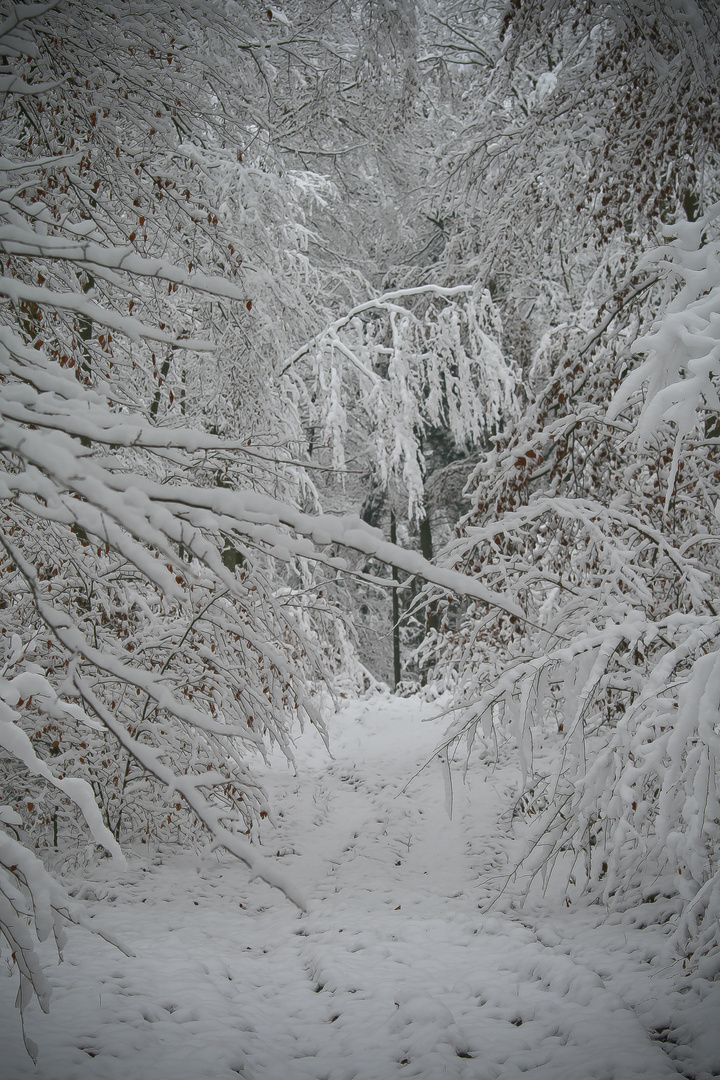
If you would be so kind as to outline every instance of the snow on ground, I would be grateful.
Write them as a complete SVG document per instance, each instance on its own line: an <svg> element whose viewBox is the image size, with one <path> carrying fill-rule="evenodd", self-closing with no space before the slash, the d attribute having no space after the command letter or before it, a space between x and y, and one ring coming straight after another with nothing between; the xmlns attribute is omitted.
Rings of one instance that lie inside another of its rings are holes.
<svg viewBox="0 0 720 1080"><path fill-rule="evenodd" d="M136 952L131 958L83 931L72 928L62 965L46 950L53 993L49 1017L33 1006L26 1013L28 1032L41 1048L37 1069L25 1055L14 1008L15 978L0 979L0 1077L4 1080L234 1080L389 1080L414 1077L429 1080L508 1080L529 1073L537 1080L656 1080L681 1075L701 1080L720 1075L720 997L718 985L684 977L668 951L666 928L648 926L641 910L619 914L580 904L567 908L552 895L519 909L506 891L501 905L486 909L512 854L507 812L517 796L518 772L513 762L496 769L475 764L464 785L459 768L455 775L453 820L448 820L442 771L436 759L402 790L435 746L444 721L428 721L438 706L385 695L348 703L333 723L332 759L312 729L298 739L297 776L275 761L265 777L277 818L261 837L268 853L277 854L310 897L304 914L260 881L249 882L246 868L223 855L170 852L154 857L131 854L126 871L105 862L75 882L93 915Z"/></svg>

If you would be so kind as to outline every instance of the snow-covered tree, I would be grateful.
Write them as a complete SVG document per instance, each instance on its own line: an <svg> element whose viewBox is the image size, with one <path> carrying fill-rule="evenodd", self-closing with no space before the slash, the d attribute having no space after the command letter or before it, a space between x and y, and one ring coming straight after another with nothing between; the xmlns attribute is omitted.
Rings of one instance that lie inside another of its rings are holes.
<svg viewBox="0 0 720 1080"><path fill-rule="evenodd" d="M713 685L717 565L714 362L716 290L716 214L707 211L692 225L718 181L710 143L716 101L715 12L643 5L520 4L508 9L505 98L493 108L514 111L516 124L474 158L478 185L493 180L502 200L516 199L519 221L538 220L528 240L546 299L536 290L533 301L534 341L525 365L531 401L518 427L499 438L471 481L473 505L445 556L496 588L502 582L524 609L525 620L510 619L477 606L443 636L442 662L457 665L459 717L447 737L472 739L499 724L518 744L525 783L523 803L539 816L520 867L532 876L555 868L608 901L631 903L643 869L651 864L667 897L680 897L677 945L707 971L716 971L717 865L715 860L717 699ZM576 236L571 262L553 245L538 185L555 206L554 236ZM650 114L687 141L679 161L672 140L657 145L644 130ZM676 99L692 92L708 116L698 128L677 113ZM521 296L523 276L511 270L506 297ZM547 136L535 146L513 136L533 128ZM557 746L557 765L551 768L542 748L548 739ZM615 186L625 167L635 171L633 185ZM533 98L515 106L518 93L529 86ZM669 83L659 78L672 53ZM642 169L646 153L653 156L652 171ZM562 305L546 301L554 288ZM661 173L663 191L651 190Z"/></svg>
<svg viewBox="0 0 720 1080"><path fill-rule="evenodd" d="M61 936L63 918L80 918L58 885L50 883L30 846L100 847L119 860L124 839L202 837L226 848L302 905L292 882L251 843L259 820L270 812L251 765L274 742L290 757L293 722L323 724L315 691L349 650L339 611L314 584L309 566L320 565L329 576L356 567L338 554L340 548L491 601L484 587L392 546L363 522L303 513L297 503L314 505L308 471L298 459L305 398L282 380L281 363L321 309L318 272L306 257L307 220L330 190L315 173L286 173L276 165L269 117L274 55L295 55L277 12L263 29L249 23L242 6L157 1L150 20L133 8L68 2L4 7L0 35L2 66L0 233L0 439L2 671L0 675L0 767L3 783L0 927L19 965L21 1006L33 992L46 1007L47 991L28 930ZM384 298L375 325L334 331L347 350L381 354L382 334L392 328L397 379L371 373L362 394L383 390L396 411L413 407L395 389L413 379L436 394L431 419L447 409L461 438L481 421L466 412L455 374L434 368L423 350L442 344L455 368L475 366L476 379L491 377L487 408L508 389L502 364L477 367L478 349L494 351L483 322L486 300L428 306L426 320ZM402 444L393 451L386 421L378 462L399 472L418 464ZM325 423L337 424L331 393ZM330 347L327 332L315 342L320 352ZM416 438L411 421L400 434Z"/></svg>
<svg viewBox="0 0 720 1080"><path fill-rule="evenodd" d="M22 925L27 914L44 936L64 906L37 887L41 868L18 849L20 834L41 845L83 835L78 810L95 841L120 858L118 841L127 836L177 835L204 828L254 865L258 858L243 835L267 809L248 762L271 739L289 751L288 723L296 714L320 722L307 682L322 673L321 657L298 622L293 595L279 593L262 550L268 537L237 539L237 516L211 507L236 484L278 492L283 444L251 449L249 437L266 434L274 403L257 388L272 376L272 359L259 359L260 339L242 340L252 303L238 277L239 244L224 212L209 193L208 177L238 156L242 134L225 97L233 90L209 58L230 31L224 12L209 5L157 6L153 19L110 5L7 5L2 26L3 142L0 247L2 252L1 431L2 460L2 722L4 823L17 833L3 838L3 930L19 962L21 1005L31 985L44 1005L47 993ZM244 367L247 395L213 411L235 419L232 444L204 432L213 414L197 389L209 380L219 395L219 373L204 358L220 328L222 349Z"/></svg>

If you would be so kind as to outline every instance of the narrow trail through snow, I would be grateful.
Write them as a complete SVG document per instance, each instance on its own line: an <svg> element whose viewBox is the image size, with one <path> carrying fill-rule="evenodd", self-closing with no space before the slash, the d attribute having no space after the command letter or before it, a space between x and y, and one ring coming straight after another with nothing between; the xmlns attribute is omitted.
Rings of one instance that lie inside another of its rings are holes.
<svg viewBox="0 0 720 1080"><path fill-rule="evenodd" d="M422 721L437 711L428 703L380 697L349 703L334 723L332 760L313 731L299 739L297 776L273 765L265 778L278 817L262 838L269 853L276 853L310 898L303 914L228 858L178 854L155 860L131 858L127 871L94 870L82 889L96 917L136 951L133 959L73 929L63 964L50 970L54 990L50 1017L31 1010L26 1023L42 1054L36 1070L25 1056L11 1007L11 979L0 983L4 1021L0 1038L1 1080L140 1080L169 1077L179 1080L391 1080L418 1076L427 1080L508 1080L530 1073L538 1080L659 1080L680 1075L673 1061L673 977L662 954L664 936L620 923L597 908L577 915L482 910L507 865L511 840L500 820L512 802L514 771L472 771L465 786L457 779L452 821L447 818L445 784L437 760L401 789L431 753L442 726ZM692 1037L685 1037L682 1074L703 1080L717 1074L706 1063L720 1057L720 1040L700 1045L703 1017L719 999L699 1000Z"/></svg>

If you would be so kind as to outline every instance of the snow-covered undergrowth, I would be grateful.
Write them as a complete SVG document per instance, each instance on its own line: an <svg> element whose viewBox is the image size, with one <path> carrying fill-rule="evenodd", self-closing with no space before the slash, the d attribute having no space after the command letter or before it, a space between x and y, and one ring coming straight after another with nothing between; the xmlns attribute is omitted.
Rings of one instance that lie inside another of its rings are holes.
<svg viewBox="0 0 720 1080"><path fill-rule="evenodd" d="M704 1080L720 1075L720 987L684 972L670 951L671 924L656 923L649 903L621 913L577 901L566 907L561 892L532 896L522 909L513 899L520 887L511 882L491 909L525 827L511 812L521 787L518 763L474 764L464 781L460 762L453 772L453 819L447 817L444 771L436 758L406 785L431 754L446 723L437 704L380 695L346 704L332 725L332 759L312 728L297 741L297 775L284 768L279 754L264 776L276 817L260 837L267 854L276 854L308 898L305 914L228 856L172 851L130 855L126 869L113 869L110 860L65 880L96 921L135 952L131 958L80 928L71 927L63 962L56 967L49 947L45 958L53 991L49 1016L28 1006L25 1025L41 1051L36 1069L25 1053L13 1004L16 978L0 979L0 1073L11 1080L127 1080L131 1078L294 1080L387 1080L404 1077L504 1080L529 1072L539 1080L658 1080L679 1075Z"/></svg>

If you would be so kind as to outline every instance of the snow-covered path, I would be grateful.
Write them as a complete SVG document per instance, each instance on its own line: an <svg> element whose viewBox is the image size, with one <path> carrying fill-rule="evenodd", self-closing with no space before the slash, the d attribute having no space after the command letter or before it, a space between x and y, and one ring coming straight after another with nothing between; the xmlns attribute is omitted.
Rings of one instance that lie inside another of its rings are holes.
<svg viewBox="0 0 720 1080"><path fill-rule="evenodd" d="M302 884L310 902L304 915L260 882L248 883L246 870L229 859L178 854L153 862L131 857L127 871L95 870L83 893L93 913L137 953L132 959L81 931L72 931L63 964L50 970L54 991L50 1017L28 1010L28 1027L41 1052L37 1070L24 1055L12 1006L13 979L0 982L0 1075L3 1080L140 1080L171 1077L175 1080L389 1080L419 1076L428 1080L509 1080L529 1072L538 1080L656 1080L684 1075L703 1080L720 1074L720 1043L713 1018L720 1000L712 987L688 986L681 997L660 929L640 929L635 919L589 909L481 910L506 865L510 840L499 820L512 802L514 771L473 771L466 786L456 781L453 820L447 817L445 784L437 761L418 775L406 792L401 788L431 752L442 727L422 720L437 711L429 704L380 696L349 704L335 721L331 760L312 731L298 741L298 776L274 767L265 777L277 815L277 828L262 839Z"/></svg>

